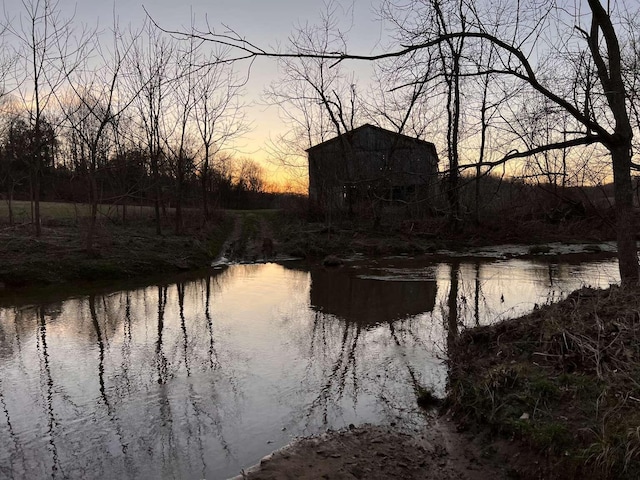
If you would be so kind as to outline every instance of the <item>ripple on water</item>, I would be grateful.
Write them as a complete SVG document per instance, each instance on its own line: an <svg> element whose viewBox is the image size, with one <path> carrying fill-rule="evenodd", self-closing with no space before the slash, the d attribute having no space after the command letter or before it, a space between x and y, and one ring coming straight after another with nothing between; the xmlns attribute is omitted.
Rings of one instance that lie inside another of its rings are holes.
<svg viewBox="0 0 640 480"><path fill-rule="evenodd" d="M33 478L50 477L54 470L70 477L113 478L227 478L298 436L364 423L420 425L424 421L414 395L418 384L443 394L446 381L446 345L463 328L525 313L536 304L556 300L585 283L603 287L616 280L616 261L574 263L548 260L480 260L450 259L446 262L398 258L369 265L360 263L334 270L269 264L223 266L210 275L188 280L168 278L158 285L59 300L26 308L0 308L0 475Z"/></svg>

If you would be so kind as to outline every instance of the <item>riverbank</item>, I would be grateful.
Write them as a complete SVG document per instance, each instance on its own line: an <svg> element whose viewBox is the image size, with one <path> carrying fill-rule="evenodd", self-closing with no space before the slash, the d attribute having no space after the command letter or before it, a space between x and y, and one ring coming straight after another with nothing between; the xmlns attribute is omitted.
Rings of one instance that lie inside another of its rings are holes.
<svg viewBox="0 0 640 480"><path fill-rule="evenodd" d="M544 462L523 472L525 478L548 478L635 479L640 477L640 319L640 291L634 289L624 290L613 286L606 290L584 289L573 292L566 300L537 309L529 315L497 324L464 331L449 349L449 382L448 407L462 426L473 430L479 428L498 436L517 440L542 456Z"/></svg>
<svg viewBox="0 0 640 480"><path fill-rule="evenodd" d="M328 255L343 257L358 255L369 257L399 254L415 255L424 254L436 255L444 249L447 256L453 251L503 243L496 237L500 232L490 228L481 230L470 226L466 235L447 235L441 220L435 219L429 223L400 225L394 229L374 231L346 222L330 226L305 222L284 212L266 211L219 212L215 219L205 223L197 216L191 219L187 216L184 229L179 235L174 233L171 219L167 218L161 235L157 235L150 211L141 212L123 222L117 217L101 217L96 230L93 252L86 251L86 218L73 215L58 204L52 204L40 237L36 237L30 224L0 227L0 287L10 289L94 281L118 280L206 268L222 254L230 261L242 262L289 257L304 258L318 262ZM554 253L545 242L589 241L580 253L599 254L604 257L613 255L611 249L598 246L608 237L600 232L578 238L576 230L586 234L587 230L572 226L564 229L537 230L537 235L529 238L538 245L497 253L509 256L523 256ZM523 228L518 235L506 235L506 239L516 244L525 243L527 228ZM273 247L263 251L265 237L273 242ZM488 254L478 251L478 257Z"/></svg>
<svg viewBox="0 0 640 480"><path fill-rule="evenodd" d="M591 255L602 254L603 258L615 254L615 248L601 248L602 244L615 242L615 232L605 224L592 219L560 224L551 224L539 221L516 222L506 219L482 225L467 224L461 232L451 232L445 217L436 217L418 222L399 222L374 231L361 222L343 221L329 225L322 223L309 223L289 217L277 217L275 221L275 229L281 250L295 257L321 259L328 255L376 257L394 255L437 255L441 252L448 256L456 252L463 252L468 256L478 252L479 257L486 256L485 247L510 246L501 253L505 257L530 257L543 254L587 253ZM548 245L553 243L566 245L579 244L585 247L580 251L555 251ZM510 249L513 245L521 248Z"/></svg>
<svg viewBox="0 0 640 480"><path fill-rule="evenodd" d="M33 233L31 225L4 226L0 231L0 284L5 289L20 289L72 283L119 280L158 274L183 272L208 267L218 255L233 226L233 217L222 215L216 220L204 225L200 222L188 223L181 234L174 234L171 225L164 226L163 235L157 235L153 222L147 218L132 219L125 223L106 221L99 223L96 232L93 252L87 252L85 243L86 229L82 222L65 219L47 222L42 228L42 236L36 237Z"/></svg>
<svg viewBox="0 0 640 480"><path fill-rule="evenodd" d="M325 478L330 479L357 479L380 480L394 479L415 480L435 479L440 480L483 480L489 477L496 479L508 478L514 472L508 461L507 449L486 456L486 448L468 436L457 433L452 423L446 420L434 418L430 423L430 429L417 432L407 432L397 427L364 425L301 440L264 458L258 465L241 473L232 480L301 480Z"/></svg>

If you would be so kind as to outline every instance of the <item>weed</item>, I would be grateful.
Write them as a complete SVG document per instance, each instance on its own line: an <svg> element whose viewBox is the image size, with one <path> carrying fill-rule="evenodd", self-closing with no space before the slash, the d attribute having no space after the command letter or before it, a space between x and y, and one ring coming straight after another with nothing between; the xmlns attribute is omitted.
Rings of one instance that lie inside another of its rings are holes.
<svg viewBox="0 0 640 480"><path fill-rule="evenodd" d="M565 452L567 448L572 445L572 436L567 426L560 422L544 422L539 424L534 424L530 432L531 437L535 446L541 450L551 452L557 454L561 454Z"/></svg>
<svg viewBox="0 0 640 480"><path fill-rule="evenodd" d="M534 246L529 247L528 252L529 254L533 255L546 254L550 252L552 248L547 245L532 245Z"/></svg>
<svg viewBox="0 0 640 480"><path fill-rule="evenodd" d="M426 409L430 409L436 407L441 404L441 400L429 389L421 386L418 386L416 390L417 403L421 408Z"/></svg>
<svg viewBox="0 0 640 480"><path fill-rule="evenodd" d="M637 479L640 472L640 389L637 379L640 373L640 320L640 290L612 288L605 290L583 289L573 293L563 302L542 307L524 317L491 326L465 331L450 350L451 375L448 400L451 407L466 423L477 422L509 436L519 438L536 449L553 456L550 464L554 465L560 478L576 478L588 472L590 478Z"/></svg>
<svg viewBox="0 0 640 480"><path fill-rule="evenodd" d="M535 376L529 380L529 387L531 391L534 395L539 395L540 398L549 399L555 398L559 395L560 389L557 384L552 381L553 380L546 377Z"/></svg>

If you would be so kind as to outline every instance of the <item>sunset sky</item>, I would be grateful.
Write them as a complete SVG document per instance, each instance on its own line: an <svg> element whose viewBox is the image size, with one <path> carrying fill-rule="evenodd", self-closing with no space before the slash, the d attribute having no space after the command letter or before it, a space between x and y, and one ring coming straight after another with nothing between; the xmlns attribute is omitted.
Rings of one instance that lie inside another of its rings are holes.
<svg viewBox="0 0 640 480"><path fill-rule="evenodd" d="M192 15L197 27L204 28L207 22L220 33L227 25L253 43L267 49L285 48L290 34L297 26L318 23L324 3L314 0L276 0L266 1L244 0L195 0L180 2L173 0L149 0L145 2L88 0L79 2L71 0L59 0L58 7L66 18L73 16L78 29L84 23L89 29L97 27L107 28L113 25L114 13L120 27L130 26L135 29L143 24L146 16L144 8L162 28L169 30L189 30ZM266 161L267 153L265 149L270 139L283 132L283 126L278 114L278 107L264 105L261 96L264 90L278 75L277 61L273 59L258 59L248 72L248 63L237 65L239 74L249 75L244 102L248 104L247 117L252 122L252 130L235 144L240 156L247 156L259 160L272 175L278 176L277 169ZM348 30L349 51L353 53L368 54L379 51L384 42L384 29L375 11L380 2L376 0L366 0L344 1L340 0L336 2L344 12L341 16L341 28ZM8 17L17 21L24 8L20 0L5 0L5 8ZM364 62L354 63L350 67L357 72L361 69L361 77L368 77L371 67Z"/></svg>

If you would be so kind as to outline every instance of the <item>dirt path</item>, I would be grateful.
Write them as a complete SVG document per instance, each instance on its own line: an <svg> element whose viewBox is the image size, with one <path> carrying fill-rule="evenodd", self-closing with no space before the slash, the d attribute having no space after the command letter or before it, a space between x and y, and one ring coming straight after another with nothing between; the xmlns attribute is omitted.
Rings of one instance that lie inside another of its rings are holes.
<svg viewBox="0 0 640 480"><path fill-rule="evenodd" d="M261 463L237 476L234 480L248 479L252 480L325 479L354 479L457 480L461 479L476 480L497 480L510 478L519 469L516 465L529 460L514 454L513 448L484 444L480 439L456 432L452 423L443 419L434 419L429 428L419 432L405 432L396 427L373 426L369 425L328 433L317 437L305 438L264 458Z"/></svg>
<svg viewBox="0 0 640 480"><path fill-rule="evenodd" d="M276 248L277 246L273 238L273 231L270 223L264 216L251 212L237 212L235 215L235 222L233 231L223 246L221 256L230 262L244 263L273 260L277 253Z"/></svg>

